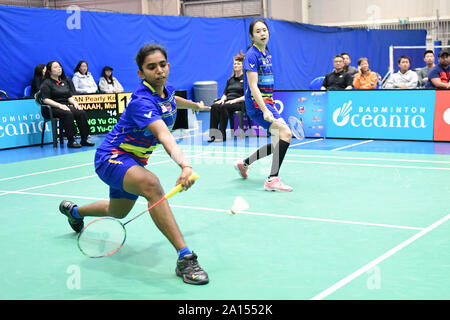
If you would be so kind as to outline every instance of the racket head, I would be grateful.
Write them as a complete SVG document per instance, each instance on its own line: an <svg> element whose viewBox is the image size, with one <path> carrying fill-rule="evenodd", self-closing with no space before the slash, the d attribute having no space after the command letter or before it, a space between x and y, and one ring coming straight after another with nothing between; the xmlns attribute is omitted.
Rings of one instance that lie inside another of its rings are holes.
<svg viewBox="0 0 450 320"><path fill-rule="evenodd" d="M305 138L305 133L303 127L303 122L299 119L293 116L290 116L288 120L290 129L291 129L292 133L297 139L301 140Z"/></svg>
<svg viewBox="0 0 450 320"><path fill-rule="evenodd" d="M83 254L91 258L99 258L111 255L118 251L123 245L126 239L126 230L123 224L117 219L110 217L100 217L89 222L81 231L78 236L78 247Z"/></svg>

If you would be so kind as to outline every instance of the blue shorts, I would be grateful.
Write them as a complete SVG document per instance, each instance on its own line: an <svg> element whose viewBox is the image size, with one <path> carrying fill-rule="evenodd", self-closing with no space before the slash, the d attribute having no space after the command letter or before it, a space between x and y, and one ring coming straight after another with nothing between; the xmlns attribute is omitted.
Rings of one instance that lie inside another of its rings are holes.
<svg viewBox="0 0 450 320"><path fill-rule="evenodd" d="M123 188L123 180L126 173L129 168L135 165L143 166L138 160L133 158L133 157L123 153L115 154L114 155L108 152L97 150L95 157L95 170L100 179L110 187L110 198L124 198L132 200L136 200L139 196L126 192Z"/></svg>
<svg viewBox="0 0 450 320"><path fill-rule="evenodd" d="M246 100L246 107L247 113L251 120L255 122L269 132L269 127L273 124L270 122L265 120L263 114L263 113L260 108L255 108L253 104L249 105ZM275 119L281 118L281 117L274 105L269 103L265 103L266 107L271 111Z"/></svg>

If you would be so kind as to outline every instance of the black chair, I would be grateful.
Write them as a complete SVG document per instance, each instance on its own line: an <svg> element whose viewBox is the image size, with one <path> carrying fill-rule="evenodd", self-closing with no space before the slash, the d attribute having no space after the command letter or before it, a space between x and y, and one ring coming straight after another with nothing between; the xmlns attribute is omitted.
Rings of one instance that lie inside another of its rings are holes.
<svg viewBox="0 0 450 320"><path fill-rule="evenodd" d="M52 108L48 105L45 105L39 91L34 96L37 105L41 106L41 113L44 119L42 128L41 143L41 148L44 143L44 138L46 126L46 122L51 122L52 131L53 145L54 148L57 148L58 138L61 146L64 144L64 137L63 122L58 118L53 116Z"/></svg>
<svg viewBox="0 0 450 320"><path fill-rule="evenodd" d="M234 120L234 115L237 115L238 119L239 133L240 138L242 139L245 137L244 124L244 114L246 114L245 109L245 107L244 106L244 110L236 111L234 113L230 114L230 126L232 129L233 127L231 136L234 137L235 135ZM231 122L233 122L233 126L232 127Z"/></svg>

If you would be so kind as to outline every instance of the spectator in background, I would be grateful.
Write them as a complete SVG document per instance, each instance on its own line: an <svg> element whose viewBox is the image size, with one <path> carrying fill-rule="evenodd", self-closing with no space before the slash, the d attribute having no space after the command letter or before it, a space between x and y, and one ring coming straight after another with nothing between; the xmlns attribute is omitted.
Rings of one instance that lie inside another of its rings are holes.
<svg viewBox="0 0 450 320"><path fill-rule="evenodd" d="M43 81L45 80L46 66L45 64L38 64L35 68L34 72L34 76L31 85L31 90L30 95L33 96L38 92Z"/></svg>
<svg viewBox="0 0 450 320"><path fill-rule="evenodd" d="M222 97L211 106L210 117L210 138L207 142L221 142L226 140L226 131L229 115L234 113L236 111L244 111L245 107L243 64L245 55L241 51L234 57L233 70L233 74L227 81ZM234 122L230 119L230 127L234 130Z"/></svg>
<svg viewBox="0 0 450 320"><path fill-rule="evenodd" d="M76 93L82 93L80 94L91 93L96 93L98 90L96 83L90 72L88 72L88 66L87 62L82 60L83 61L79 61L75 69L73 78L72 78Z"/></svg>
<svg viewBox="0 0 450 320"><path fill-rule="evenodd" d="M343 56L344 62L344 68L345 72L349 73L352 77L357 73L358 73L358 69L350 65L351 61L350 55L348 53L344 52L345 53L341 53L342 58Z"/></svg>
<svg viewBox="0 0 450 320"><path fill-rule="evenodd" d="M88 140L88 136L91 134L87 119L87 114L81 107L73 97L74 89L72 81L66 77L63 69L58 61L50 61L46 67L45 79L40 88L40 93L44 104L51 106L52 110L54 116L60 118L63 123L65 134L68 140L68 148L79 148L82 146L94 146L94 143ZM74 138L76 131L74 120L76 121L80 133L81 141L79 145ZM48 109L42 109L45 113Z"/></svg>
<svg viewBox="0 0 450 320"><path fill-rule="evenodd" d="M358 60L358 66L359 72L354 75L353 80L353 87L356 89L377 89L378 77L377 73L370 70L369 67L369 61L367 57L363 57Z"/></svg>
<svg viewBox="0 0 450 320"><path fill-rule="evenodd" d="M326 75L324 80L322 84L321 90L352 90L352 76L344 70L344 58L340 55L336 55L333 59L334 70Z"/></svg>
<svg viewBox="0 0 450 320"><path fill-rule="evenodd" d="M102 75L99 81L99 91L102 93L119 93L124 91L123 87L117 79L117 78L112 75L113 70L114 69L109 66L105 66L102 71Z"/></svg>
<svg viewBox="0 0 450 320"><path fill-rule="evenodd" d="M424 54L424 60L426 64L426 66L422 68L417 69L416 72L418 75L418 87L423 88L424 88L426 84L428 81L428 74L431 69L435 66L434 62L435 56L433 51L431 50L427 50Z"/></svg>
<svg viewBox="0 0 450 320"><path fill-rule="evenodd" d="M417 88L418 81L418 77L417 73L409 69L410 67L410 58L407 56L401 56L398 61L399 71L391 75L384 85L384 89L413 89Z"/></svg>
<svg viewBox="0 0 450 320"><path fill-rule="evenodd" d="M449 66L450 62L450 57L447 51L441 50L438 55L438 64L431 69L428 74L428 81L425 88L438 89L450 89L450 70Z"/></svg>

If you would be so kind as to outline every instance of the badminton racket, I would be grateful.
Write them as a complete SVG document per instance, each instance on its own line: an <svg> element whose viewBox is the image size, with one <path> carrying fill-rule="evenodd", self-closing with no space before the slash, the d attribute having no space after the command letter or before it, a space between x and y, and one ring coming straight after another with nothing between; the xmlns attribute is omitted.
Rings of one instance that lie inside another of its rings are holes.
<svg viewBox="0 0 450 320"><path fill-rule="evenodd" d="M159 204L173 196L182 190L182 185L178 184L167 193L162 198L140 213L131 219L124 223L113 217L100 217L93 220L86 225L81 231L78 236L78 247L83 254L92 258L99 258L109 256L115 253L124 245L127 235L125 226L139 217L146 213ZM189 178L190 179L197 180L199 176L197 173L193 173Z"/></svg>
<svg viewBox="0 0 450 320"><path fill-rule="evenodd" d="M290 116L288 119L290 130L291 128L292 133L297 139L301 140L305 138L305 133L303 127L303 121L293 116Z"/></svg>

